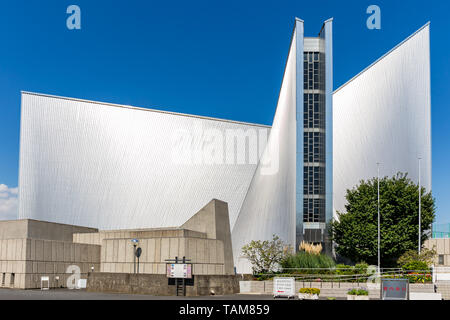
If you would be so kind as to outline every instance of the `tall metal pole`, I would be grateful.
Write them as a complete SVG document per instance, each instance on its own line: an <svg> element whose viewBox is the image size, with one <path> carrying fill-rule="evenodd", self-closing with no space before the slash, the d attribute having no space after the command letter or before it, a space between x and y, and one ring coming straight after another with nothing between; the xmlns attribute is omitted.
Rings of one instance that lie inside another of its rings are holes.
<svg viewBox="0 0 450 320"><path fill-rule="evenodd" d="M418 158L419 162L419 175L418 179L419 189L419 241L418 250L419 256L421 252L421 213L421 159L420 157Z"/></svg>
<svg viewBox="0 0 450 320"><path fill-rule="evenodd" d="M136 244L133 245L134 249L133 257L134 261L133 259L134 267L134 274L136 274Z"/></svg>
<svg viewBox="0 0 450 320"><path fill-rule="evenodd" d="M380 163L377 163L377 182L378 186L377 197L378 206L377 204L378 218L378 273L382 272L381 271L381 267L380 248L380 193L379 174L379 167Z"/></svg>

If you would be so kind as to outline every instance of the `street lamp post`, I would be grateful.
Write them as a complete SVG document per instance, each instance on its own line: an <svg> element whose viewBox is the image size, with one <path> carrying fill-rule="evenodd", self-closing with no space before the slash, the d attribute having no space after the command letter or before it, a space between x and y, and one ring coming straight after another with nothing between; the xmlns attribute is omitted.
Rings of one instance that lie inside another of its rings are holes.
<svg viewBox="0 0 450 320"><path fill-rule="evenodd" d="M421 227L421 159L419 156L418 160L419 164L419 174L418 178L419 190L419 233L418 252L420 256L421 250L421 232L422 234Z"/></svg>
<svg viewBox="0 0 450 320"><path fill-rule="evenodd" d="M133 260L134 270L134 274L136 274L136 248L139 242L139 240L137 239L132 239L131 241L133 244L134 249L133 252Z"/></svg>
<svg viewBox="0 0 450 320"><path fill-rule="evenodd" d="M380 163L377 163L377 185L378 183L377 190L377 203L378 219L378 272L380 275L381 270L381 266L380 249L380 193L379 174L379 167Z"/></svg>

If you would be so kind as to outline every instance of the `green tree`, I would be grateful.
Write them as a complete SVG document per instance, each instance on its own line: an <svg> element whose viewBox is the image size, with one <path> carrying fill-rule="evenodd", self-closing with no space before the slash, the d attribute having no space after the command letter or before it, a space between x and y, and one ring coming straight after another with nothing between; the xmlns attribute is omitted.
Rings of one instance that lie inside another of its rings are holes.
<svg viewBox="0 0 450 320"><path fill-rule="evenodd" d="M249 260L252 265L253 273L255 274L262 273L266 273L273 272L279 265L279 264L291 250L278 236L274 235L272 241L252 241L246 245L242 249L242 254Z"/></svg>
<svg viewBox="0 0 450 320"><path fill-rule="evenodd" d="M381 260L382 267L390 267L395 266L399 257L409 250L418 250L418 229L419 187L408 178L407 174L399 173L391 178L385 177L380 180ZM377 265L377 238L378 234L377 195L377 177L367 181L361 181L359 186L347 191L346 197L347 203L345 207L346 212L337 212L338 218L330 224L330 235L337 246L335 252L354 261L365 261L371 264ZM422 244L428 237L426 230L430 230L435 216L435 202L430 192L426 193L425 189L421 187L421 212Z"/></svg>

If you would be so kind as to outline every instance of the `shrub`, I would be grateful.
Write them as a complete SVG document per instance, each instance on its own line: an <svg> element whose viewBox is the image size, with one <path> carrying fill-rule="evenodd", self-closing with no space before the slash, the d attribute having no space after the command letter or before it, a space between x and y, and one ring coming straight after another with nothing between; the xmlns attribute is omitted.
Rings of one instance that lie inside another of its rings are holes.
<svg viewBox="0 0 450 320"><path fill-rule="evenodd" d="M278 236L274 235L271 241L266 240L264 241L252 241L248 244L242 247L242 253L250 262L252 266L253 274L266 273L270 273L274 272L281 260L287 255L290 250L282 240Z"/></svg>
<svg viewBox="0 0 450 320"><path fill-rule="evenodd" d="M351 273L353 268L354 267L343 264L339 264L335 266L337 267L336 268L335 273L338 275L347 275Z"/></svg>
<svg viewBox="0 0 450 320"><path fill-rule="evenodd" d="M316 245L302 241L299 247L300 252L301 251L304 251L311 254L320 255L323 249L321 244Z"/></svg>
<svg viewBox="0 0 450 320"><path fill-rule="evenodd" d="M368 290L361 288L357 289L355 289L349 290L347 294L350 295L362 296L366 296L370 294L369 293Z"/></svg>
<svg viewBox="0 0 450 320"><path fill-rule="evenodd" d="M427 267L431 265L436 255L436 252L433 247L433 249L422 248L420 254L415 250L410 250L406 252L397 260L397 264L401 267L407 264L412 262L419 261L426 263Z"/></svg>
<svg viewBox="0 0 450 320"><path fill-rule="evenodd" d="M273 275L266 275L262 274L260 275L255 275L253 279L257 281L264 281L271 280L273 279Z"/></svg>
<svg viewBox="0 0 450 320"><path fill-rule="evenodd" d="M340 264L336 265L336 268L335 273L338 275L349 275L347 276L356 275L366 275L369 265L365 263L360 263L353 266L349 266L344 264Z"/></svg>
<svg viewBox="0 0 450 320"><path fill-rule="evenodd" d="M320 289L316 288L301 288L299 291L299 293L306 294L319 295L320 293Z"/></svg>
<svg viewBox="0 0 450 320"><path fill-rule="evenodd" d="M301 251L294 255L289 255L282 260L280 264L281 264L282 268L287 269L291 268L292 269L301 269L324 268L332 268L336 265L332 258L324 254L317 255L308 253L304 251ZM323 270L317 270L318 273L323 273ZM308 270L301 270L302 273Z"/></svg>
<svg viewBox="0 0 450 320"><path fill-rule="evenodd" d="M432 275L428 273L426 274L412 273L408 273L406 276L406 277L409 281L409 283L419 283L432 282Z"/></svg>
<svg viewBox="0 0 450 320"><path fill-rule="evenodd" d="M405 271L429 271L429 268L426 262L422 261L414 260L416 261L411 261L403 265L402 268Z"/></svg>
<svg viewBox="0 0 450 320"><path fill-rule="evenodd" d="M367 272L367 270L369 266L367 263L361 262L363 263L359 263L355 265L355 268L356 274L366 274Z"/></svg>

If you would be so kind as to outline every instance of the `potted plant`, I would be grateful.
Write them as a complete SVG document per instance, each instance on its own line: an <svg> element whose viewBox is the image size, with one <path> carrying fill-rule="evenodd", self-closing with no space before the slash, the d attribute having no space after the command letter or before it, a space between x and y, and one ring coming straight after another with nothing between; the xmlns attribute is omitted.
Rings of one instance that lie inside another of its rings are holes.
<svg viewBox="0 0 450 320"><path fill-rule="evenodd" d="M318 300L319 298L320 293L320 289L316 288L301 288L299 291L299 292L298 296L300 300Z"/></svg>
<svg viewBox="0 0 450 320"><path fill-rule="evenodd" d="M368 290L361 288L357 289L353 289L347 292L347 300L369 300L369 294Z"/></svg>

